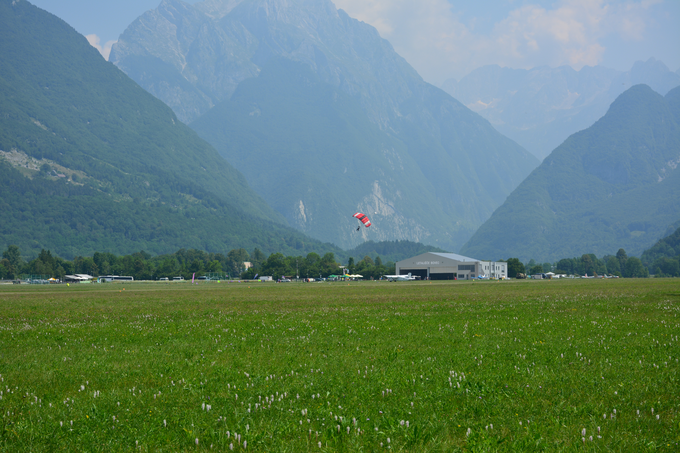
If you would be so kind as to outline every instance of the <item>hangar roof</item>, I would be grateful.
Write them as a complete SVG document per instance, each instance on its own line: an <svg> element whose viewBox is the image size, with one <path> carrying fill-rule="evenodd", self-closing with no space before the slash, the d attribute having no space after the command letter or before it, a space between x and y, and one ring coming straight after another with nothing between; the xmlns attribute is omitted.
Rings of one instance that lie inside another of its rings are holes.
<svg viewBox="0 0 680 453"><path fill-rule="evenodd" d="M478 263L480 260L475 259L452 253L443 253L427 252L420 255L402 260L397 263L397 267L412 266L418 266L431 265L444 266L452 262L465 263Z"/></svg>
<svg viewBox="0 0 680 453"><path fill-rule="evenodd" d="M452 253L438 253L430 252L430 254L442 257L447 259L459 261L464 262L476 262L481 261L476 259L475 259Z"/></svg>

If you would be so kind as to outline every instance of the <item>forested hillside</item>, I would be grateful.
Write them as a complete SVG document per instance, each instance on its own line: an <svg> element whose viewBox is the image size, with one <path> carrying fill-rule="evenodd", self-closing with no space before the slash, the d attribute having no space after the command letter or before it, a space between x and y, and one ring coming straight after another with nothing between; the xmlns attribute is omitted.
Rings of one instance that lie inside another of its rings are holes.
<svg viewBox="0 0 680 453"><path fill-rule="evenodd" d="M649 268L650 272L659 277L680 277L680 227L675 232L663 238L652 247L642 254L642 262Z"/></svg>
<svg viewBox="0 0 680 453"><path fill-rule="evenodd" d="M634 256L638 256L661 237L668 226L680 219L680 125L680 87L671 91L664 97L644 85L638 85L623 93L611 106L607 114L590 128L573 135L559 147L521 184L463 248L462 253L470 256L535 258L541 261L552 261L567 256L578 256L584 253L605 254L622 247Z"/></svg>
<svg viewBox="0 0 680 453"><path fill-rule="evenodd" d="M15 244L34 255L46 247L67 258L99 251L126 253L142 249L155 253L166 253L181 247L192 247L215 251L238 247L259 247L264 251L333 250L332 246L321 244L285 226L285 219L270 208L248 185L244 177L224 160L214 149L178 120L172 110L145 91L112 64L105 61L86 39L61 20L23 1L0 0L0 165L0 246Z"/></svg>

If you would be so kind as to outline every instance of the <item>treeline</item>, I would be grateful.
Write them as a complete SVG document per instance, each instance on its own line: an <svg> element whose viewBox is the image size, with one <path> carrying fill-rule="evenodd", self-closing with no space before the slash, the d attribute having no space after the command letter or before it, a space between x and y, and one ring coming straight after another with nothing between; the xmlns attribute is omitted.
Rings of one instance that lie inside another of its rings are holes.
<svg viewBox="0 0 680 453"><path fill-rule="evenodd" d="M341 275L345 267L350 274L360 275L365 279L379 279L382 275L395 274L395 263L391 261L385 263L378 255L374 259L367 255L358 262L351 256L343 267L335 254L330 252L322 256L313 252L303 256L286 256L281 253L273 253L268 257L256 247L252 253L242 248L232 250L225 254L208 252L192 249L181 249L174 253L155 256L143 251L123 256L97 252L91 257L78 256L71 261L52 255L51 251L42 250L35 259L25 262L17 245L11 245L3 253L0 262L0 279L17 279L24 275L43 275L63 280L65 275L78 274L88 274L94 277L105 275L131 276L138 280L153 280L181 276L186 279L203 276L209 273L224 273L230 279L252 279L256 276L315 278L326 278L332 275ZM554 263L537 263L533 259L524 264L517 258L508 259L508 276L515 279L519 273L529 275L552 272L558 274L599 276L612 275L627 278L647 278L652 274L656 277L680 277L680 254L673 248L680 249L680 228L675 234L665 239L643 254L642 260L636 257L628 257L624 249L619 249L616 255L607 255L599 259L593 254L585 254L580 257L562 259ZM250 263L252 267L246 270L246 263Z"/></svg>
<svg viewBox="0 0 680 453"><path fill-rule="evenodd" d="M510 278L514 278L520 273L532 275L551 272L556 274L577 275L581 276L586 275L592 276L613 275L626 278L648 278L651 272L638 257L628 257L624 249L619 249L616 255L607 255L599 259L593 254L585 254L580 257L562 259L554 263L536 263L533 259L526 263L521 263L519 259L515 258L508 259L508 273Z"/></svg>
<svg viewBox="0 0 680 453"><path fill-rule="evenodd" d="M327 253L322 257L315 253L297 257L274 253L268 257L257 248L251 254L242 248L232 250L226 254L212 253L191 249L182 249L172 254L153 256L143 251L123 256L97 252L91 257L77 256L74 260L70 261L52 255L51 251L42 250L36 258L29 261L24 260L18 247L12 244L3 253L0 262L0 279L17 279L24 275L41 275L63 280L65 275L86 274L96 277L106 275L132 276L136 280L155 280L166 277L171 279L178 276L190 279L194 274L198 277L211 273L225 273L229 279L251 279L256 275L271 276L276 279L286 276L298 276L302 278L326 278L330 275L342 273L341 267L333 253ZM394 263L383 264L379 256L374 260L367 256L357 263L350 257L347 266L351 274L361 274L365 279L376 278L389 273L394 273L395 267ZM248 261L252 266L249 270L245 268Z"/></svg>
<svg viewBox="0 0 680 453"><path fill-rule="evenodd" d="M267 260L254 266L241 276L245 279L253 279L256 275L263 276L272 276L275 280L283 276L305 278L326 278L332 275L342 275L342 270L339 264L335 262L335 257L333 253L327 253L322 257L315 253L311 253L304 257L287 257L280 253L276 253L269 256ZM374 260L366 255L362 260L356 263L353 257L349 257L346 269L353 275L361 275L363 279L379 279L382 275L395 274L395 265L392 261L385 264L379 256Z"/></svg>

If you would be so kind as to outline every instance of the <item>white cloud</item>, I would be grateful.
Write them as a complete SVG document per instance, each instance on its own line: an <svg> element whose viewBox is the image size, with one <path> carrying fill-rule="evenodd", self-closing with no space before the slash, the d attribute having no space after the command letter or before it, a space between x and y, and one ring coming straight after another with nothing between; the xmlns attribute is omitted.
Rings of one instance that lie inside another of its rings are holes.
<svg viewBox="0 0 680 453"><path fill-rule="evenodd" d="M91 34L85 36L88 41L90 45L97 49L104 58L108 61L112 46L118 41L115 40L106 42L102 47L100 37L95 34Z"/></svg>
<svg viewBox="0 0 680 453"><path fill-rule="evenodd" d="M475 18L464 24L455 8L448 0L334 0L337 7L345 10L349 15L374 26L415 69L428 81L438 85L451 76L459 78L478 67L487 64L496 64L517 68L527 68L545 65L554 66L569 65L577 69L587 65L595 65L601 62L606 49L603 42L606 37L616 36L627 41L640 41L651 21L647 10L663 0L557 0L550 8L535 4L526 4L511 10L484 35L475 31ZM503 7L500 1L493 7Z"/></svg>

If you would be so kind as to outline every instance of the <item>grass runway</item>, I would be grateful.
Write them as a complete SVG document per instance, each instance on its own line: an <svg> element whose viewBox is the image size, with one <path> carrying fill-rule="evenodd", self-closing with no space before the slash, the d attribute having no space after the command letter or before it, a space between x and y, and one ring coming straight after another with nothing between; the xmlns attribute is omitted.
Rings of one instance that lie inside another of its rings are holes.
<svg viewBox="0 0 680 453"><path fill-rule="evenodd" d="M0 451L237 451L290 452L621 451L680 451L680 280L572 280L568 281L341 283L277 284L273 283L123 284L0 287Z"/></svg>

